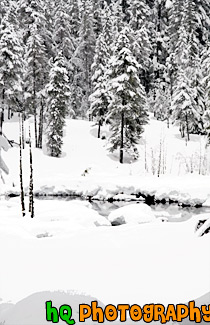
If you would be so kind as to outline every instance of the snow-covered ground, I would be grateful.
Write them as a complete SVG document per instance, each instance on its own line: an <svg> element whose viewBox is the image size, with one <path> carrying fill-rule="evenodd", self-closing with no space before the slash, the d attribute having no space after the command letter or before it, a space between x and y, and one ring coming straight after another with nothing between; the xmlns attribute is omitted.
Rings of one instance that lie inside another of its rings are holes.
<svg viewBox="0 0 210 325"><path fill-rule="evenodd" d="M173 126L168 129L166 123L151 119L150 123L146 128L139 146L140 157L136 162L126 156L124 165L118 163L118 152L111 154L107 151L107 140L96 139L97 127L91 122L80 120L67 120L66 125L62 158L53 158L46 155L46 150L33 149L34 169L34 188L36 193L53 195L60 194L68 195L72 194L95 197L93 199L105 199L112 198L119 194L136 194L151 195L160 200L164 199L192 205L201 204L209 206L209 201L205 203L210 197L209 185L210 181L209 170L210 166L209 151L205 147L206 141L205 136L191 135L191 141L186 144L185 140L181 139L178 128ZM2 151L2 155L10 170L9 176L5 176L5 185L1 184L0 193L19 192L19 150L17 146L6 152ZM18 142L19 125L15 116L13 122L5 123L4 132L8 138ZM23 152L24 158L23 170L24 176L24 185L27 191L29 180L29 161L28 144ZM28 125L32 120L26 122L26 138L28 131ZM108 136L108 130L104 128L103 134ZM160 177L156 176L160 170Z"/></svg>
<svg viewBox="0 0 210 325"><path fill-rule="evenodd" d="M140 224L123 225L118 227L110 227L107 222L101 222L101 217L94 211L79 204L68 202L62 202L56 206L52 201L52 206L41 200L36 219L15 217L12 211L7 215L1 207L0 229L1 264L0 273L0 297L5 302L9 301L16 302L35 292L50 290L74 290L92 295L106 304L131 303L143 304L148 303L181 303L200 296L210 291L210 261L209 256L210 236L199 237L194 233L198 217L192 218L188 221L181 223L168 223L156 222ZM80 214L79 221L75 217Z"/></svg>
<svg viewBox="0 0 210 325"><path fill-rule="evenodd" d="M29 214L22 219L19 198L5 200L4 193L19 192L19 148L14 146L7 152L2 151L2 155L10 170L9 176L4 175L5 184L0 183L0 245L1 249L0 284L0 324L5 320L5 325L34 325L31 311L27 319L20 316L23 309L31 310L32 300L39 306L38 302L51 295L49 291L72 291L78 294L73 303L78 305L82 293L96 298L106 304L131 304L160 303L165 304L184 303L202 296L206 297L204 302L209 304L210 280L210 235L199 237L202 227L195 232L199 220L209 218L208 214L194 217L181 223L161 222L158 213L143 205L122 208L106 218L98 214L87 201L35 200L35 218L31 220ZM206 150L204 137L192 136L192 141L186 145L179 135L178 129L174 127L169 129L162 123L152 119L139 146L140 157L139 161L131 162L126 156L126 163L122 165L118 163L117 156L109 154L106 149L106 140L96 139L96 129L89 121L67 120L62 158L51 158L39 149L33 149L34 171L34 188L38 194L74 194L86 196L92 196L97 199L131 200L131 194L155 195L157 199L170 199L193 205L198 204L210 206L210 176L198 174L199 169L204 173L208 173L209 154ZM11 122L5 124L4 132L8 138L18 142L18 124L15 119ZM29 152L27 144L24 153L23 169L24 185L27 193L29 179ZM157 176L160 139L164 148L161 160L164 167L164 175ZM43 308L36 307L37 320L36 325L43 325ZM110 222L119 217L129 223L113 228ZM40 295L30 297L14 306L6 304L10 302L15 303L37 292L48 292ZM65 297L59 300L55 293L55 301L65 303ZM142 223L148 216L150 222ZM147 172L145 168L145 151L146 157ZM189 166L189 173L185 172Z"/></svg>

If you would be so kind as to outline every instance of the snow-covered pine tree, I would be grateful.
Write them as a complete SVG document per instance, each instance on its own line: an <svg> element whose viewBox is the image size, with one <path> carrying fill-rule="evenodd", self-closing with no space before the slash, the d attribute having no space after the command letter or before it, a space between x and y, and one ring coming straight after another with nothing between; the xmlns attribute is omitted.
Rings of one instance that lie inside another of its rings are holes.
<svg viewBox="0 0 210 325"><path fill-rule="evenodd" d="M156 94L155 99L153 103L152 111L154 112L154 116L159 120L163 121L167 121L168 127L169 125L169 120L171 113L171 99L169 90L168 86L166 89L165 84L160 84L158 89L156 89Z"/></svg>
<svg viewBox="0 0 210 325"><path fill-rule="evenodd" d="M172 97L172 102L171 106L172 112L172 116L173 120L179 123L181 135L184 137L186 136L188 141L190 140L190 134L197 124L198 128L201 121L201 116L196 104L194 96L194 91L192 87L192 83L189 78L190 76L189 71L186 67L186 69L180 71L179 73L176 87Z"/></svg>
<svg viewBox="0 0 210 325"><path fill-rule="evenodd" d="M146 22L147 23L150 17L150 9L148 5L145 0L140 1L138 0L131 0L130 3L129 11L130 21L129 23L131 27L134 31L138 31L143 25L144 27Z"/></svg>
<svg viewBox="0 0 210 325"><path fill-rule="evenodd" d="M98 35L99 36L102 31L102 5L101 0L96 0L94 1L93 2L93 29L97 39Z"/></svg>
<svg viewBox="0 0 210 325"><path fill-rule="evenodd" d="M2 23L0 27L0 87L1 85L0 92L1 105L0 110L0 134L2 134L2 127L4 119L4 114L5 108L9 109L18 110L19 108L19 100L21 95L22 89L22 69L23 71L22 49L18 34L16 32L11 24L5 19Z"/></svg>
<svg viewBox="0 0 210 325"><path fill-rule="evenodd" d="M138 75L138 70L139 66L131 51L131 45L127 36L130 32L127 26L119 33L114 55L110 60L108 74L110 79L109 84L109 93L111 98L109 105L109 114L108 114L111 124L110 151L112 152L120 147L120 163L123 163L124 151L125 151L137 158L137 150L136 146L143 130L143 126L148 122L148 118L146 104L146 99L144 87L141 84Z"/></svg>
<svg viewBox="0 0 210 325"><path fill-rule="evenodd" d="M138 30L134 32L133 33L133 42L132 46L133 52L139 64L139 75L141 82L144 86L147 92L149 90L150 84L150 71L152 63L151 60L152 48L150 40L149 33L148 25L146 24L143 26Z"/></svg>
<svg viewBox="0 0 210 325"><path fill-rule="evenodd" d="M25 79L25 106L29 113L33 114L34 118L35 142L35 146L39 148L38 137L38 117L42 103L44 99L43 95L43 91L47 81L48 66L46 50L43 38L39 33L35 22L31 28L31 34L27 42L26 47L25 60L26 64Z"/></svg>
<svg viewBox="0 0 210 325"><path fill-rule="evenodd" d="M199 124L195 123L191 131L193 133L199 134L204 132L203 120L203 116L206 108L205 105L205 90L202 81L202 80L201 59L197 56L194 60L194 66L192 70L191 81L192 85L190 86L193 88L194 92L194 99L196 104L197 110L200 115L200 122Z"/></svg>
<svg viewBox="0 0 210 325"><path fill-rule="evenodd" d="M96 48L94 59L94 62L91 68L92 72L92 87L93 91L89 98L91 104L88 113L90 116L95 117L98 124L98 138L100 138L100 131L107 112L108 107L107 88L106 84L107 84L106 74L107 64L109 58L108 55L109 53L104 38L102 33L97 39Z"/></svg>
<svg viewBox="0 0 210 325"><path fill-rule="evenodd" d="M45 25L44 6L42 0L17 0L18 4L17 6L18 10L17 10L19 25L22 35L24 44L26 44L31 34L31 26L33 30L34 28L33 24L36 24L36 27L39 32L40 35L43 36L43 26Z"/></svg>
<svg viewBox="0 0 210 325"><path fill-rule="evenodd" d="M206 132L208 139L208 146L210 143L210 44L208 44L208 45L204 51L203 51L201 60L202 64L201 63L202 73L202 83L204 91L204 100L205 110L203 118L204 126L204 131Z"/></svg>
<svg viewBox="0 0 210 325"><path fill-rule="evenodd" d="M152 27L150 32L152 36L151 42L153 47L152 59L153 57L153 84L155 89L158 88L158 83L166 81L164 76L166 59L168 55L168 40L169 42L168 33L168 14L169 8L167 8L165 0L160 1L158 0L154 0L154 4L152 12Z"/></svg>
<svg viewBox="0 0 210 325"><path fill-rule="evenodd" d="M189 33L189 27L186 23L186 14L184 11L181 23L181 25L178 31L178 38L177 45L175 51L175 58L177 70L177 74L176 79L173 85L172 98L172 103L173 119L180 121L180 129L183 137L187 133L187 138L189 141L189 133L198 133L202 132L202 116L204 112L204 105L203 92L202 87L199 81L198 71L199 67L196 58L198 61L196 51L198 50L193 51L192 42L192 38Z"/></svg>
<svg viewBox="0 0 210 325"><path fill-rule="evenodd" d="M103 35L107 46L107 50L109 51L108 55L111 55L112 53L112 49L111 45L113 42L114 34L113 36L112 29L112 12L110 6L108 6L105 2L104 6L103 15L103 21L102 19L103 25Z"/></svg>
<svg viewBox="0 0 210 325"><path fill-rule="evenodd" d="M93 23L92 4L90 0L82 1L82 19L79 34L78 46L76 50L73 58L73 62L75 66L74 71L74 78L73 82L74 88L73 90L75 99L77 93L81 95L81 99L79 103L79 107L73 107L71 102L72 109L74 109L76 116L85 117L89 108L89 96L91 92L91 68L95 52L95 35L93 29ZM76 102L74 99L74 105Z"/></svg>
<svg viewBox="0 0 210 325"><path fill-rule="evenodd" d="M202 83L204 91L204 100L205 108L206 110L210 110L210 42L209 42L206 47L203 51L201 61L202 79Z"/></svg>
<svg viewBox="0 0 210 325"><path fill-rule="evenodd" d="M70 0L70 8L69 13L70 21L71 31L71 35L73 36L75 41L78 40L79 35L80 23L80 15L78 3L78 0Z"/></svg>
<svg viewBox="0 0 210 325"><path fill-rule="evenodd" d="M0 25L2 21L2 20L5 16L6 12L7 13L9 6L8 0L3 0L1 1L0 12Z"/></svg>
<svg viewBox="0 0 210 325"><path fill-rule="evenodd" d="M113 21L112 22L112 32L114 40L118 39L117 38L118 33L121 31L124 26L124 16L123 9L121 4L121 0L116 0L116 1L111 3L112 17Z"/></svg>
<svg viewBox="0 0 210 325"><path fill-rule="evenodd" d="M66 2L62 0L57 3L57 4L54 9L55 11L54 18L53 39L56 48L55 53L58 53L58 51L62 51L64 58L66 58L66 64L68 68L69 73L69 75L72 70L71 61L70 61L75 50L75 46L71 33L70 17L69 12L70 9Z"/></svg>
<svg viewBox="0 0 210 325"><path fill-rule="evenodd" d="M56 56L50 72L49 83L46 87L46 89L48 96L47 124L46 134L47 136L47 141L46 143L49 154L54 157L58 157L62 154L63 134L63 130L65 123L65 117L67 113L70 95L69 81L68 74L67 70L65 66L65 60L61 52Z"/></svg>

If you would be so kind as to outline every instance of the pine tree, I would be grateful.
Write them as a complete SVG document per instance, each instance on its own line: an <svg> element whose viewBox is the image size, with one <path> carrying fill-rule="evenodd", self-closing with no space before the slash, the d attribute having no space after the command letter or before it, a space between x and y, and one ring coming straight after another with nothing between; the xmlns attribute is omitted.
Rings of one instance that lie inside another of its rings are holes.
<svg viewBox="0 0 210 325"><path fill-rule="evenodd" d="M101 4L101 0L96 0L94 1L93 2L93 28L96 38L99 36L102 31L102 13L101 15L102 9Z"/></svg>
<svg viewBox="0 0 210 325"><path fill-rule="evenodd" d="M109 106L109 117L111 121L110 152L120 148L120 163L123 163L124 151L126 151L136 157L137 157L137 150L136 145L143 131L143 127L148 121L148 117L146 109L146 101L144 88L142 86L138 77L138 68L139 66L130 49L131 45L126 35L130 33L129 28L125 28L119 33L118 40L113 58L112 57L109 63L109 70L108 72L110 80L109 85L109 91L111 99Z"/></svg>
<svg viewBox="0 0 210 325"><path fill-rule="evenodd" d="M0 83L1 87L0 94L1 103L0 114L0 135L2 132L2 127L4 119L4 114L5 108L9 109L18 110L19 108L19 101L22 90L22 71L23 67L22 54L22 48L19 39L18 35L15 31L13 27L7 20L3 20L2 24L0 27Z"/></svg>
<svg viewBox="0 0 210 325"><path fill-rule="evenodd" d="M204 51L203 51L201 60L202 78L202 84L204 92L204 101L205 111L203 116L204 130L206 132L208 139L208 146L210 143L210 48L209 43L207 47Z"/></svg>
<svg viewBox="0 0 210 325"><path fill-rule="evenodd" d="M72 57L73 53L75 50L75 45L72 38L71 33L70 16L68 10L70 10L69 6L62 0L55 6L54 24L53 37L53 38L56 48L56 53L58 53L58 51L62 51L64 57L65 57L68 63Z"/></svg>
<svg viewBox="0 0 210 325"><path fill-rule="evenodd" d="M131 27L134 31L137 31L147 24L150 16L150 9L146 1L142 0L143 1L135 0L131 0L130 3L129 11L130 21L129 23Z"/></svg>
<svg viewBox="0 0 210 325"><path fill-rule="evenodd" d="M38 137L38 116L40 108L43 104L42 101L44 100L43 91L47 81L47 76L48 68L46 50L43 39L38 30L35 23L31 29L31 34L27 42L26 47L25 60L26 64L25 81L25 107L28 108L28 113L32 113L34 117L35 142L35 146L39 148Z"/></svg>
<svg viewBox="0 0 210 325"><path fill-rule="evenodd" d="M0 23L1 25L2 21L6 14L8 10L9 6L9 1L7 0L1 0L0 13Z"/></svg>
<svg viewBox="0 0 210 325"><path fill-rule="evenodd" d="M93 29L93 24L92 7L90 1L84 1L82 4L82 19L79 34L79 44L76 50L74 55L73 62L75 66L74 71L74 78L73 83L76 88L75 91L82 95L80 106L76 108L75 113L78 117L78 115L85 117L87 113L89 106L89 96L91 92L91 86L92 88L91 79L91 68L95 52L95 37Z"/></svg>
<svg viewBox="0 0 210 325"><path fill-rule="evenodd" d="M210 110L210 42L205 49L203 51L201 60L202 78L202 83L204 91L204 98L205 110Z"/></svg>
<svg viewBox="0 0 210 325"><path fill-rule="evenodd" d="M192 83L191 87L193 88L194 92L194 99L196 104L197 110L200 115L200 120L199 124L195 123L193 128L192 131L194 133L199 134L204 132L203 121L203 116L206 108L205 105L205 90L202 81L201 61L199 57L196 57L195 60L194 67L192 70L191 83Z"/></svg>
<svg viewBox="0 0 210 325"><path fill-rule="evenodd" d="M28 39L31 35L31 28L34 29L34 25L36 25L37 31L38 29L40 35L42 34L44 23L45 25L44 6L41 0L17 0L18 3L17 8L18 8L17 12L19 24L19 28L20 28L22 34L23 42L25 45L27 43Z"/></svg>
<svg viewBox="0 0 210 325"><path fill-rule="evenodd" d="M63 130L65 123L65 117L67 113L69 98L70 98L68 73L65 67L65 60L60 52L55 59L50 72L50 78L49 83L46 88L48 96L47 128L46 132L47 138L47 146L49 154L54 157L58 157L62 154L63 134Z"/></svg>
<svg viewBox="0 0 210 325"><path fill-rule="evenodd" d="M154 116L159 120L164 121L166 120L169 127L169 120L171 113L171 107L170 109L171 104L171 100L169 90L168 88L165 88L165 84L160 84L158 89L156 91L156 96L152 106L152 111L154 112Z"/></svg>
<svg viewBox="0 0 210 325"><path fill-rule="evenodd" d="M91 104L88 113L93 117L95 117L98 124L98 138L100 138L100 130L106 115L108 107L107 89L106 84L107 84L106 75L108 56L109 51L108 50L102 33L97 40L95 56L94 57L94 62L91 69L92 71L92 78L93 92L90 96L90 100Z"/></svg>
<svg viewBox="0 0 210 325"><path fill-rule="evenodd" d="M178 122L180 126L180 130L182 137L187 136L187 140L190 141L190 134L195 126L200 124L201 120L201 116L199 111L198 111L194 97L194 92L191 81L189 78L189 71L186 69L179 72L178 80L177 81L177 85L172 98L172 114L173 120Z"/></svg>
<svg viewBox="0 0 210 325"><path fill-rule="evenodd" d="M102 29L103 36L105 40L107 46L107 50L109 51L108 55L111 55L112 53L112 49L111 45L113 44L113 40L114 36L112 32L113 25L112 22L112 12L110 6L109 6L105 4L104 6L103 15L103 21L102 19L103 27L103 31Z"/></svg>
<svg viewBox="0 0 210 325"><path fill-rule="evenodd" d="M78 3L78 0L71 0L70 3L70 7L69 14L71 30L71 34L76 42L77 41L79 37L80 21L80 15Z"/></svg>

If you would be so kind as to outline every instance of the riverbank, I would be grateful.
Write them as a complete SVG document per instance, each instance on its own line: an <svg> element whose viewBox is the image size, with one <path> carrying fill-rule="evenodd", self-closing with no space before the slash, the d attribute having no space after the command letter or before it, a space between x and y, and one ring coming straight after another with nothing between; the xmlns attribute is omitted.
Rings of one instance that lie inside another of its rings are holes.
<svg viewBox="0 0 210 325"><path fill-rule="evenodd" d="M205 147L205 136L191 135L191 141L187 143L180 137L178 128L173 126L168 129L166 123L151 119L150 124L146 126L145 131L138 147L139 153L139 158L136 162L126 155L124 164L118 163L118 152L110 154L107 148L106 138L110 135L107 127L103 127L104 140L96 138L97 128L92 122L80 120L66 120L63 154L61 158L52 158L47 155L45 146L42 150L33 148L34 194L38 196L78 196L86 199L111 201L133 199L143 199L149 204L161 202L176 203L189 206L210 206L210 181L209 170L210 166L209 149ZM20 194L19 175L19 147L15 145L7 152L2 152L2 156L10 171L9 175L3 175L5 182L0 184L0 195L12 196ZM19 126L17 116L14 116L12 120L5 122L4 126L7 137L17 142L19 138ZM29 150L27 142L23 154L23 178L24 190L27 195L29 183ZM33 134L33 118L25 121L25 139L27 139L29 123Z"/></svg>

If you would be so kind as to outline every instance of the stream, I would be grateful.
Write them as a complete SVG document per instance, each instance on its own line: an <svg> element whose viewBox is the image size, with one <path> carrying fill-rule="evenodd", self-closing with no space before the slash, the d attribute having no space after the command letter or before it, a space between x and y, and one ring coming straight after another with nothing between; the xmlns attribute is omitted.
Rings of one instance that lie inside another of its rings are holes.
<svg viewBox="0 0 210 325"><path fill-rule="evenodd" d="M156 217L166 217L168 220L168 222L181 222L185 221L189 219L193 216L205 213L210 213L210 207L183 207L177 204L171 204L156 204L150 205L151 209L153 210ZM76 197L38 197L37 200L56 200L71 201L78 200L91 205L91 207L101 215L107 217L113 211L121 207L131 204L140 204L144 202L140 201L116 201L112 202L102 201L89 201Z"/></svg>

